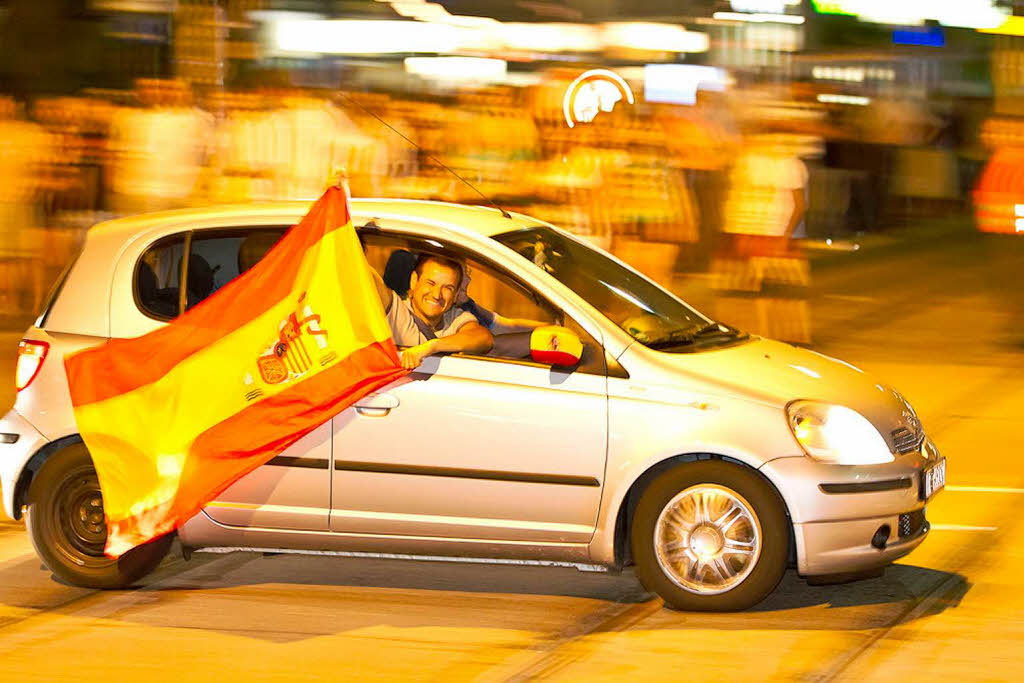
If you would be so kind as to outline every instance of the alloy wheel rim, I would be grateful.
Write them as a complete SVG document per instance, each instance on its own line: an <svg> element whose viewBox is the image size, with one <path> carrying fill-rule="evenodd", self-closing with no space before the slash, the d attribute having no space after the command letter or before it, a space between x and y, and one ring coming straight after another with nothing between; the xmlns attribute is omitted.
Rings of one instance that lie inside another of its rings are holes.
<svg viewBox="0 0 1024 683"><path fill-rule="evenodd" d="M738 493L726 487L712 484L699 484L681 491L666 504L659 516L654 531L654 544L657 560L663 572L677 585L687 591L702 595L713 595L727 592L742 583L755 567L761 551L763 535L760 522L752 506Z"/></svg>

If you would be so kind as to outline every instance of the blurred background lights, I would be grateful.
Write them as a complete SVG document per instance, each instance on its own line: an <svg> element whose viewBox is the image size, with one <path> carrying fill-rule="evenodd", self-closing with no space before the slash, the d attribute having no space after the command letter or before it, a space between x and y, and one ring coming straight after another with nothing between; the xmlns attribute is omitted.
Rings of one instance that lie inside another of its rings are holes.
<svg viewBox="0 0 1024 683"><path fill-rule="evenodd" d="M272 27L275 48L278 53L311 54L354 54L449 53L469 50L491 52L504 50L537 53L595 53L608 48L618 48L673 53L695 53L708 51L709 37L703 32L688 31L680 25L654 22L617 22L601 24L500 22L492 19L454 16L439 8L444 14L420 11L415 12L417 21L340 19L291 19L279 13L264 13L264 18ZM430 3L414 6L421 9Z"/></svg>
<svg viewBox="0 0 1024 683"><path fill-rule="evenodd" d="M494 27L491 37L496 43L510 50L549 52L592 52L601 49L602 45L600 31L590 26L577 24L500 22Z"/></svg>
<svg viewBox="0 0 1024 683"><path fill-rule="evenodd" d="M706 52L709 45L708 36L704 33L688 31L680 25L648 22L618 22L604 24L604 41L606 45L644 50L672 52Z"/></svg>
<svg viewBox="0 0 1024 683"><path fill-rule="evenodd" d="M787 7L799 7L801 0L730 0L730 7L736 12L761 13L766 13L779 14L784 13Z"/></svg>
<svg viewBox="0 0 1024 683"><path fill-rule="evenodd" d="M647 102L654 102L691 105L695 104L698 90L723 92L729 79L724 69L708 66L684 64L647 64L643 70L644 97Z"/></svg>
<svg viewBox="0 0 1024 683"><path fill-rule="evenodd" d="M461 46L459 29L451 26L402 21L376 20L306 20L292 21L286 20L277 23L274 34L276 49L285 53L355 54L438 53L452 52Z"/></svg>
<svg viewBox="0 0 1024 683"><path fill-rule="evenodd" d="M445 81L474 83L503 82L507 74L507 64L505 60L489 58L448 56L449 57L412 57L404 59L404 66L407 73L427 78Z"/></svg>
<svg viewBox="0 0 1024 683"><path fill-rule="evenodd" d="M822 93L816 96L817 101L824 103L849 104L850 105L865 106L869 104L871 100L866 97L837 94Z"/></svg>
<svg viewBox="0 0 1024 683"><path fill-rule="evenodd" d="M798 15L792 15L777 13L752 13L728 12L715 12L712 18L722 21L739 21L757 23L782 23L799 25L805 23L805 17Z"/></svg>
<svg viewBox="0 0 1024 683"><path fill-rule="evenodd" d="M982 29L1000 26L1010 14L1009 8L1001 5L995 0L811 0L813 6L819 13L852 15L865 22L902 25L921 25L927 20L933 20L947 26Z"/></svg>

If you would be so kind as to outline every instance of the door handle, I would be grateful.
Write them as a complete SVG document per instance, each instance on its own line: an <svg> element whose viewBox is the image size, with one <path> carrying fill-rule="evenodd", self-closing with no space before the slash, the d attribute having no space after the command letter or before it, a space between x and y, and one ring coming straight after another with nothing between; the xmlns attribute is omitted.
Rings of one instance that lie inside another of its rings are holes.
<svg viewBox="0 0 1024 683"><path fill-rule="evenodd" d="M378 417L386 416L392 409L397 408L400 404L399 398L389 393L373 393L359 400L355 405L355 409L360 415Z"/></svg>

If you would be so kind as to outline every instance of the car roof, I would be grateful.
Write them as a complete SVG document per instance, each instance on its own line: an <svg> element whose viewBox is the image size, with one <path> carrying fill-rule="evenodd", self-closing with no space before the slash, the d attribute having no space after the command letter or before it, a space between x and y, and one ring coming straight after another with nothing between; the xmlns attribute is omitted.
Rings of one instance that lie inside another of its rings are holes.
<svg viewBox="0 0 1024 683"><path fill-rule="evenodd" d="M75 291L76 297L60 296L53 301L46 320L47 330L95 336L110 336L113 323L111 319L111 294L115 269L125 253L137 251L157 238L193 229L207 229L294 225L308 212L313 201L284 201L278 202L244 203L158 212L110 220L89 229L81 255L68 274L63 291ZM463 236L465 242L491 242L490 236L541 225L541 221L519 214L506 217L496 208L416 200L386 199L353 199L351 203L354 222L357 226L374 218L382 229L408 229L446 239ZM82 301L93 302L84 307Z"/></svg>
<svg viewBox="0 0 1024 683"><path fill-rule="evenodd" d="M525 227L536 226L539 221L520 214L510 214L510 218L503 217L498 208L421 200L362 198L353 198L351 202L352 213L357 220L382 219L398 219L444 227L459 232L475 233L487 237ZM309 211L312 201L277 201L233 204L181 209L136 215L112 220L97 224L90 229L90 238L110 242L127 241L139 234L181 223L219 221L263 222L269 218L298 222Z"/></svg>

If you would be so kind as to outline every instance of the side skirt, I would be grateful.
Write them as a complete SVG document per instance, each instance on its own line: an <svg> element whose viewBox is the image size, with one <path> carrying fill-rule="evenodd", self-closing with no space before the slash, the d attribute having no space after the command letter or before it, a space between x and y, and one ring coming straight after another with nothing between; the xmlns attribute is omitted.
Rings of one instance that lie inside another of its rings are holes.
<svg viewBox="0 0 1024 683"><path fill-rule="evenodd" d="M590 560L589 543L493 540L459 537L412 536L359 533L230 526L215 521L202 511L178 529L178 537L183 547L195 552L210 550L214 552L249 551L379 558L422 559L437 561L487 562L507 564L533 564L543 566L604 566Z"/></svg>
<svg viewBox="0 0 1024 683"><path fill-rule="evenodd" d="M479 558L448 556L349 551L307 550L280 548L239 547L204 547L191 550L196 553L226 554L236 552L249 552L273 554L288 554L373 559L403 560L476 564L533 566L574 568L582 572L613 573L612 568L601 565L549 560L531 560L500 558Z"/></svg>

